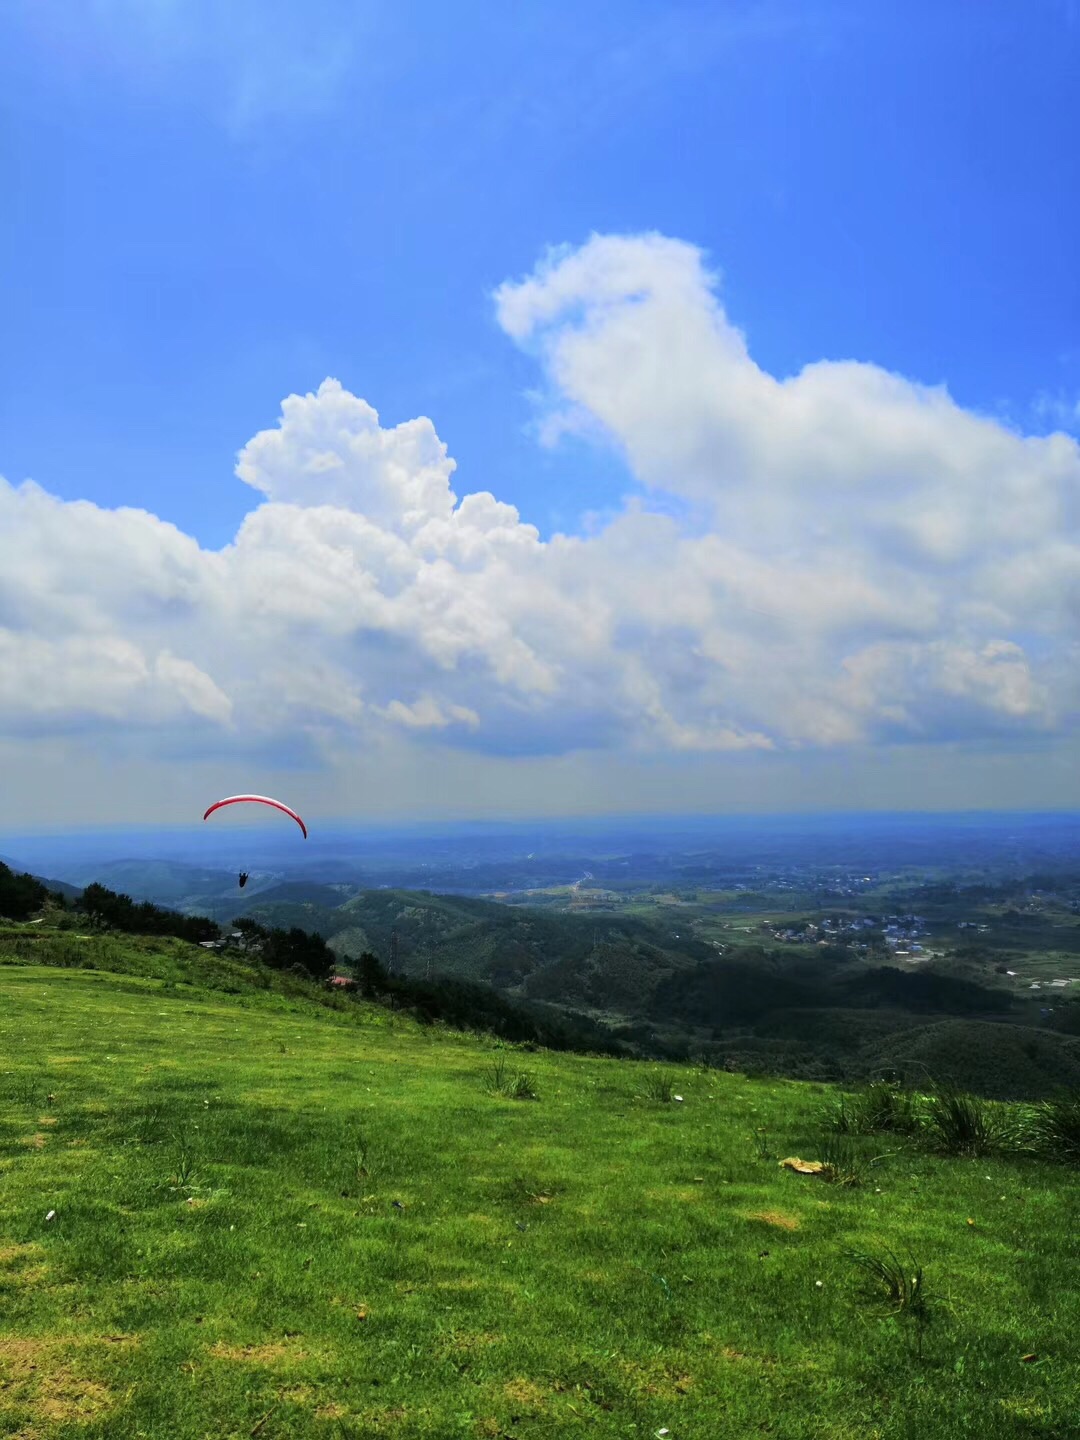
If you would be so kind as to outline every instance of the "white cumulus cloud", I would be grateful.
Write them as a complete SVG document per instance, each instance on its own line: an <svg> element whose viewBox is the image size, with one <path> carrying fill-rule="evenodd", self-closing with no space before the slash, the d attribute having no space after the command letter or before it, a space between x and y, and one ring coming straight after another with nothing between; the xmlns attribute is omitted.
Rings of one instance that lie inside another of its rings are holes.
<svg viewBox="0 0 1080 1440"><path fill-rule="evenodd" d="M279 421L241 449L236 474L254 493L254 504L230 545L212 552L148 512L59 501L31 483L0 489L0 736L137 728L169 745L253 744L327 753L385 734L494 754L759 752L1064 732L1075 720L1080 578L1080 450L1069 435L1026 436L959 406L946 393L859 361L821 361L784 380L764 372L723 310L716 279L695 247L661 236L595 237L578 249L553 252L530 276L499 288L495 310L508 339L529 349L545 373L549 432L569 426L621 451L639 492L623 510L585 535L542 536L498 495L500 476L458 496L455 465L428 417L385 428L371 405L333 380L284 401Z"/></svg>

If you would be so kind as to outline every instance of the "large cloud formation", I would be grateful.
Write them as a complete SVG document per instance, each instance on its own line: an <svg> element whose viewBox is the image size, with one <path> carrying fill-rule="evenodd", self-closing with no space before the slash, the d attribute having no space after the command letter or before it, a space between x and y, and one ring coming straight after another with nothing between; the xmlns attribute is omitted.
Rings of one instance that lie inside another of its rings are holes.
<svg viewBox="0 0 1080 1440"><path fill-rule="evenodd" d="M259 433L241 451L236 474L261 497L228 547L213 553L148 512L58 501L32 483L0 489L0 735L127 729L167 746L253 743L309 751L390 731L499 754L560 753L587 747L643 752L799 749L879 742L1054 734L1075 718L1080 567L1080 448L1065 434L1029 438L959 407L946 394L864 363L821 361L782 381L762 371L724 312L699 250L663 236L595 237L579 249L552 253L527 279L503 285L494 297L504 333L535 355L547 378L547 434L571 429L618 448L640 493L598 533L544 539L489 490L455 496L454 463L426 417L386 430L372 407L333 380L285 401L277 428Z"/></svg>

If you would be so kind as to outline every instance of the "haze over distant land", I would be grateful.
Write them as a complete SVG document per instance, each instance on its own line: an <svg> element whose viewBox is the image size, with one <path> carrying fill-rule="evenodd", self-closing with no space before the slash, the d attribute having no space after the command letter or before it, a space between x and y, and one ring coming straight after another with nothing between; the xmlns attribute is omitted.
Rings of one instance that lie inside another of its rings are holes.
<svg viewBox="0 0 1080 1440"><path fill-rule="evenodd" d="M1080 813L981 812L955 814L869 813L799 815L591 817L443 825L315 827L307 843L284 827L227 822L220 826L72 828L62 832L0 830L0 861L81 886L96 878L167 904L170 897L158 887L176 884L173 867L207 872L199 884L225 885L235 901L235 871L241 867L258 872L249 896L261 885L296 880L424 887L447 892L484 894L508 885L568 884L581 879L583 868L598 861L629 860L650 882L679 872L680 867L705 865L717 885L745 878L756 867L770 874L789 868L807 873L847 867L862 872L917 870L1005 876L1076 870L1080 848ZM521 877L517 882L498 879L500 866Z"/></svg>
<svg viewBox="0 0 1080 1440"><path fill-rule="evenodd" d="M8 245L0 510L0 821L10 828L193 823L211 799L243 789L281 795L322 825L603 815L1064 809L1080 806L1080 369L1074 296L1076 21L1058 7L982 6L977 36L967 16L828 4L575 7L558 0L511 24L423 5L424 25L370 6L249 7L101 4L54 13L16 0L4 23L0 79L15 113L44 117L20 132Z"/></svg>

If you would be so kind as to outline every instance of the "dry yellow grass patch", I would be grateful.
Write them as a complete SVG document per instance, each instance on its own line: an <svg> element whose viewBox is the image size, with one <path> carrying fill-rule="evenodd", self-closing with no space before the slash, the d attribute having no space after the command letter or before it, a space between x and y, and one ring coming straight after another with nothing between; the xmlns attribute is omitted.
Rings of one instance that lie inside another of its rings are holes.
<svg viewBox="0 0 1080 1440"><path fill-rule="evenodd" d="M0 1387L7 1401L23 1405L36 1412L42 1420L54 1423L88 1420L101 1414L112 1402L112 1397L105 1387L81 1375L63 1360L64 1346L60 1340L22 1337L0 1340Z"/></svg>
<svg viewBox="0 0 1080 1440"><path fill-rule="evenodd" d="M347 1406L331 1402L317 1406L314 1412L317 1418L332 1420L344 1418L348 1413Z"/></svg>
<svg viewBox="0 0 1080 1440"><path fill-rule="evenodd" d="M743 1362L761 1365L770 1365L776 1363L775 1357L764 1355L756 1355L741 1351L735 1347L729 1346L721 1346L720 1353L726 1360L736 1363Z"/></svg>
<svg viewBox="0 0 1080 1440"><path fill-rule="evenodd" d="M15 1272L13 1279L20 1286L28 1288L45 1282L50 1272L48 1266L43 1264L29 1265Z"/></svg>
<svg viewBox="0 0 1080 1440"><path fill-rule="evenodd" d="M674 1400L687 1393L694 1383L692 1377L676 1367L667 1366L660 1360L646 1363L632 1360L623 1360L616 1363L638 1393L670 1400Z"/></svg>
<svg viewBox="0 0 1080 1440"><path fill-rule="evenodd" d="M546 1407L547 1399L547 1394L541 1387L534 1382L524 1378L516 1378L504 1384L503 1390L506 1395L514 1404L535 1409L542 1409Z"/></svg>
<svg viewBox="0 0 1080 1440"><path fill-rule="evenodd" d="M378 1410L372 1410L364 1412L361 1418L366 1425L373 1427L376 1433L392 1433L397 1426L399 1422L408 1418L409 1412L401 1407L389 1407ZM416 1418L416 1412L412 1418Z"/></svg>
<svg viewBox="0 0 1080 1440"><path fill-rule="evenodd" d="M287 1387L277 1392L280 1400L299 1405L310 1405L313 1399L314 1393L311 1386L304 1384Z"/></svg>
<svg viewBox="0 0 1080 1440"><path fill-rule="evenodd" d="M445 1343L445 1349L448 1353L461 1352L467 1353L502 1343L506 1339L505 1335L495 1332L464 1332L455 1334L447 1339Z"/></svg>
<svg viewBox="0 0 1080 1440"><path fill-rule="evenodd" d="M37 1122L39 1126L48 1127L55 1126L58 1122L57 1117L53 1116L40 1116Z"/></svg>
<svg viewBox="0 0 1080 1440"><path fill-rule="evenodd" d="M788 1231L793 1231L800 1228L800 1220L796 1217L774 1210L747 1213L745 1218L761 1222Z"/></svg>
<svg viewBox="0 0 1080 1440"><path fill-rule="evenodd" d="M18 1143L29 1148L42 1149L46 1145L48 1137L41 1131L29 1136L20 1137Z"/></svg>
<svg viewBox="0 0 1080 1440"><path fill-rule="evenodd" d="M231 1346L219 1340L211 1347L209 1353L217 1358L231 1360L235 1362L271 1366L285 1360L300 1360L308 1358L307 1352L297 1346L283 1342L270 1343L261 1345Z"/></svg>
<svg viewBox="0 0 1080 1440"><path fill-rule="evenodd" d="M998 1405L1008 1413L1022 1420L1029 1420L1038 1421L1048 1416L1049 1412L1048 1407L1039 1400L1029 1397L1008 1397L997 1400Z"/></svg>
<svg viewBox="0 0 1080 1440"><path fill-rule="evenodd" d="M28 1242L0 1246L0 1265L10 1265L25 1264L44 1255L43 1247L34 1242Z"/></svg>

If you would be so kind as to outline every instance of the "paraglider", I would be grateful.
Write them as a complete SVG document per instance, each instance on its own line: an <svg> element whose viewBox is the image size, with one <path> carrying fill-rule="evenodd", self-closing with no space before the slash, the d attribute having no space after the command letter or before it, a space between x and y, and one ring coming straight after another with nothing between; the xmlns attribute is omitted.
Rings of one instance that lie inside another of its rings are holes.
<svg viewBox="0 0 1080 1440"><path fill-rule="evenodd" d="M306 826L299 814L279 800L263 796L247 794L227 797L216 802L207 809L203 816L204 822L213 813L222 807L240 803L254 803L266 805L282 811L297 822L306 840L308 834Z"/></svg>
<svg viewBox="0 0 1080 1440"><path fill-rule="evenodd" d="M300 815L282 802L270 797L255 795L238 795L224 798L211 805L204 813L203 820L206 821L217 809L239 803L251 803L265 805L282 811L296 821L306 841L308 834L306 826ZM249 872L241 871L238 877L239 887L244 889L249 877Z"/></svg>

